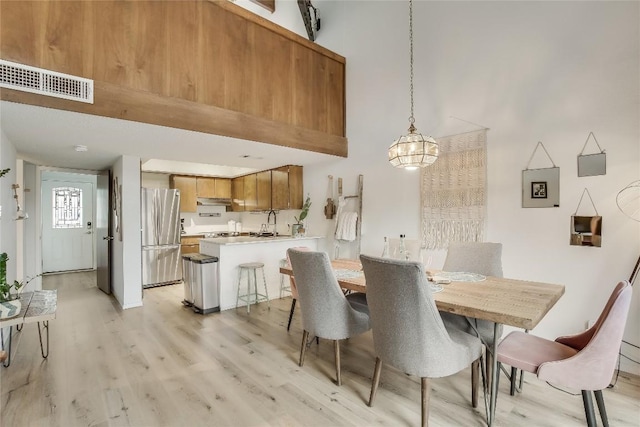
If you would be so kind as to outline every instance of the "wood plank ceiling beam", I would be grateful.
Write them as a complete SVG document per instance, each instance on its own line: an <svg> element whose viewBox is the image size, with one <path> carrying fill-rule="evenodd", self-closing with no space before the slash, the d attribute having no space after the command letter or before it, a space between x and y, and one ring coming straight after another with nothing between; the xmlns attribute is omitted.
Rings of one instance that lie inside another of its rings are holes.
<svg viewBox="0 0 640 427"><path fill-rule="evenodd" d="M94 104L88 104L3 88L0 89L0 99L6 101L133 121L177 128L261 142L343 157L347 157L348 151L347 138L274 121L205 104L160 95L145 91L135 90L118 85L96 81L94 85Z"/></svg>

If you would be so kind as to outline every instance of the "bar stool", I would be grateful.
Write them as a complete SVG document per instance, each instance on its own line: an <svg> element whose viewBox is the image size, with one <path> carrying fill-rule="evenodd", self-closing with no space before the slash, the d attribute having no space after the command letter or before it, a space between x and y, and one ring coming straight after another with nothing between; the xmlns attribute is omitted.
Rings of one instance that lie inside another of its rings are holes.
<svg viewBox="0 0 640 427"><path fill-rule="evenodd" d="M242 301L246 302L247 314L250 314L250 305L253 303L257 303L263 301L267 301L268 307L270 309L266 279L264 271L264 263L256 262L244 263L239 265L238 282L238 286L236 308L238 307L238 302ZM263 279L264 290L264 294L259 294L257 290L257 270L261 271ZM241 295L240 290L242 283L242 275L243 271L246 272L247 293ZM253 276L253 284L254 292L251 291L251 276Z"/></svg>
<svg viewBox="0 0 640 427"><path fill-rule="evenodd" d="M291 290L289 276L286 275L281 273L280 276L280 290L279 297L280 299L284 297L286 291L287 292L291 293ZM282 258L284 259L281 259L279 265L280 267L284 267L288 266L288 262L286 258Z"/></svg>

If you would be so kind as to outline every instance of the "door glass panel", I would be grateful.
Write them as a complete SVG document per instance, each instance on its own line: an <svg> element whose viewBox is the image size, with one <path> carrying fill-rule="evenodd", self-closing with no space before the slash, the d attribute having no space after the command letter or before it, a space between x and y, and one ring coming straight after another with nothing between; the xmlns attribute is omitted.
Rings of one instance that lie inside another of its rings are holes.
<svg viewBox="0 0 640 427"><path fill-rule="evenodd" d="M71 187L58 187L52 189L53 207L53 223L52 225L54 229L69 228L83 228L82 213L82 189Z"/></svg>

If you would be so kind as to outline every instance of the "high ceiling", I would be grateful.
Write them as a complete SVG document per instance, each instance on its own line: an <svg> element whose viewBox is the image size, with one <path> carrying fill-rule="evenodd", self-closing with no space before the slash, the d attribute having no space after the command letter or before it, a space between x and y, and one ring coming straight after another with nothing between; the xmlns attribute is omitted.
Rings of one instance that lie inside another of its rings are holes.
<svg viewBox="0 0 640 427"><path fill-rule="evenodd" d="M141 157L144 169L162 172L185 173L230 177L289 164L307 165L334 160L334 156L256 142L160 126L8 102L0 101L0 128L16 148L19 158L41 165L64 168L98 170L107 169L122 155ZM78 152L73 148L77 145L87 146L87 152Z"/></svg>

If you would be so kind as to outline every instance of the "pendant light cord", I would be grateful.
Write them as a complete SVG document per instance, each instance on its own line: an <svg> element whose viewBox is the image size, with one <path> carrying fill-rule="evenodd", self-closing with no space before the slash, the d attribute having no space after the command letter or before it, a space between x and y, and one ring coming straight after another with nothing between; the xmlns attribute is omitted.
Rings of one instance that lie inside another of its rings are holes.
<svg viewBox="0 0 640 427"><path fill-rule="evenodd" d="M413 12L412 14L413 6L413 0L409 0L409 24L410 46L410 111L411 111L409 119L410 127L413 127L415 121L414 116L414 92L413 77L414 73L413 68L414 64L413 55Z"/></svg>

